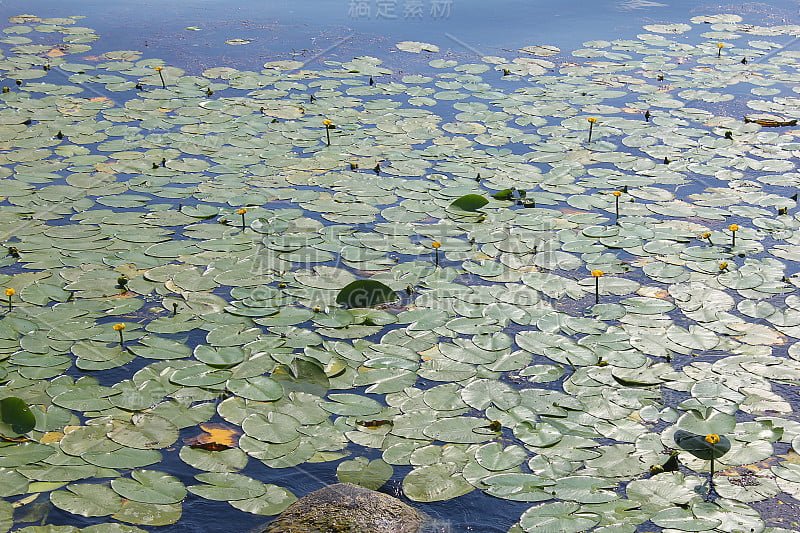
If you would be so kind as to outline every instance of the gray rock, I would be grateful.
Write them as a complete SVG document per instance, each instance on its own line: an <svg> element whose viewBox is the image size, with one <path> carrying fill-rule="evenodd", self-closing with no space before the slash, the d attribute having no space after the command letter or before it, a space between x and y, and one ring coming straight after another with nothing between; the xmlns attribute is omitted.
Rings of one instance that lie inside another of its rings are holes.
<svg viewBox="0 0 800 533"><path fill-rule="evenodd" d="M394 497L349 483L339 483L322 488L303 497L288 508L269 524L263 533L417 533L425 520L425 516Z"/></svg>

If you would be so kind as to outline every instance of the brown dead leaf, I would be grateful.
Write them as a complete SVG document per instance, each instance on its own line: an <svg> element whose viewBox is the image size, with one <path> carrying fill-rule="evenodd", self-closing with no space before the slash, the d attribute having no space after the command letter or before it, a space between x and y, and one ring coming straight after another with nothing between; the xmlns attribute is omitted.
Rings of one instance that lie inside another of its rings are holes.
<svg viewBox="0 0 800 533"><path fill-rule="evenodd" d="M94 167L98 172L102 172L110 174L115 174L113 167L113 165L106 163L98 163L94 165Z"/></svg>
<svg viewBox="0 0 800 533"><path fill-rule="evenodd" d="M380 427L386 425L393 425L393 422L389 420L364 420L366 421L357 420L355 424L371 429Z"/></svg>
<svg viewBox="0 0 800 533"><path fill-rule="evenodd" d="M305 114L305 110L299 106L291 105L272 104L268 107L261 107L261 113L266 116L282 119L296 119L301 117Z"/></svg>
<svg viewBox="0 0 800 533"><path fill-rule="evenodd" d="M657 287L652 287L644 286L639 289L635 292L638 294L645 297L658 298L664 299L669 297L669 293L665 290Z"/></svg>
<svg viewBox="0 0 800 533"><path fill-rule="evenodd" d="M241 434L241 431L232 426L221 423L206 423L198 425L204 432L194 437L184 438L184 443L192 447L196 447L214 451L218 451L234 447L238 445L238 438Z"/></svg>
<svg viewBox="0 0 800 533"><path fill-rule="evenodd" d="M106 297L109 299L126 299L133 298L138 296L137 293L130 291L126 291L121 293Z"/></svg>
<svg viewBox="0 0 800 533"><path fill-rule="evenodd" d="M794 450L790 450L784 455L778 455L777 457L784 459L786 463L795 464L800 464L800 456Z"/></svg>
<svg viewBox="0 0 800 533"><path fill-rule="evenodd" d="M63 438L64 434L58 431L51 431L42 435L42 436L39 442L44 443L49 443L60 442L61 438Z"/></svg>

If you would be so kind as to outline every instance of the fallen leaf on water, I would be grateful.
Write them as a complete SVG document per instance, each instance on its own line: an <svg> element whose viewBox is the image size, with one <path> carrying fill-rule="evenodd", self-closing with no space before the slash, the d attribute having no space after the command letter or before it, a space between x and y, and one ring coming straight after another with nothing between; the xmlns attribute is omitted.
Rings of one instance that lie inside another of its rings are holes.
<svg viewBox="0 0 800 533"><path fill-rule="evenodd" d="M184 443L192 447L201 448L213 451L218 451L234 447L238 445L238 438L241 434L241 431L222 423L207 423L198 425L204 432L194 437L190 437L184 440Z"/></svg>
<svg viewBox="0 0 800 533"><path fill-rule="evenodd" d="M48 443L59 442L63 438L64 434L58 431L51 431L42 435L42 436L39 442L44 444Z"/></svg>
<svg viewBox="0 0 800 533"><path fill-rule="evenodd" d="M640 295L640 296L656 298L667 298L670 294L665 290L660 288L654 287L649 287L645 286L637 290L636 293Z"/></svg>

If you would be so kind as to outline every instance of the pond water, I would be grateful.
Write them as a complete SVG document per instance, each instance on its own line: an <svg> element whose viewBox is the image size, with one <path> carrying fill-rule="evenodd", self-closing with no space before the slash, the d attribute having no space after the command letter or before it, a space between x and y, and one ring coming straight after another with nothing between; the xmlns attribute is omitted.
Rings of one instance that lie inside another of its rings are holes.
<svg viewBox="0 0 800 533"><path fill-rule="evenodd" d="M431 515L430 532L605 531L789 531L797 529L800 430L796 414L800 361L798 184L798 15L796 2L728 4L638 0L593 3L453 0L372 0L285 2L63 2L31 0L23 7L0 4L5 26L0 63L0 236L9 253L0 263L7 310L0 320L0 397L19 397L32 408L36 426L20 431L0 420L0 435L29 439L0 446L0 531L257 531L295 498L341 479L358 482L400 497ZM385 283L397 299L346 309L339 289L366 277ZM676 472L655 470L675 448L681 463ZM715 490L708 491L709 455L716 459Z"/></svg>

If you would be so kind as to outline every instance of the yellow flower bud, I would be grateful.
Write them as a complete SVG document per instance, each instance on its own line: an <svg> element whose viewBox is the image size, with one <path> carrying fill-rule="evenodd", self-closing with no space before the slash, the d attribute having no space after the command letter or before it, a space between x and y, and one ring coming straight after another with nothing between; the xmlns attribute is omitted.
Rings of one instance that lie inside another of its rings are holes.
<svg viewBox="0 0 800 533"><path fill-rule="evenodd" d="M731 224L728 228L730 231L735 232L739 230L739 226L736 224Z"/></svg>
<svg viewBox="0 0 800 533"><path fill-rule="evenodd" d="M598 278L604 276L604 272L600 270L592 270L591 273L592 276Z"/></svg>
<svg viewBox="0 0 800 533"><path fill-rule="evenodd" d="M438 241L433 241L431 244L432 247L436 249L440 248L441 247L441 243Z"/></svg>
<svg viewBox="0 0 800 533"><path fill-rule="evenodd" d="M332 121L328 119L324 119L322 122L323 125L327 127L334 125Z"/></svg>
<svg viewBox="0 0 800 533"><path fill-rule="evenodd" d="M121 323L118 323L118 324L113 325L113 329L117 331L120 331L126 328L125 324Z"/></svg>
<svg viewBox="0 0 800 533"><path fill-rule="evenodd" d="M5 295L10 297L14 295L15 295L16 292L15 289L11 288L7 288L6 290L5 288Z"/></svg>
<svg viewBox="0 0 800 533"><path fill-rule="evenodd" d="M620 192L622 191L614 191L613 190L612 195L616 197L620 197L622 193Z"/></svg>
<svg viewBox="0 0 800 533"><path fill-rule="evenodd" d="M714 445L720 442L720 438L719 435L715 434L709 434L705 436L704 440L710 444Z"/></svg>
<svg viewBox="0 0 800 533"><path fill-rule="evenodd" d="M593 117L590 117L586 120L591 123L593 124L597 122L597 118Z"/></svg>
<svg viewBox="0 0 800 533"><path fill-rule="evenodd" d="M237 214L242 215L246 213L247 211L247 209L245 208L241 208L237 210Z"/></svg>
<svg viewBox="0 0 800 533"><path fill-rule="evenodd" d="M158 72L162 71L164 67L160 66L158 66L153 69L156 70Z"/></svg>

